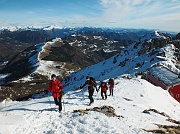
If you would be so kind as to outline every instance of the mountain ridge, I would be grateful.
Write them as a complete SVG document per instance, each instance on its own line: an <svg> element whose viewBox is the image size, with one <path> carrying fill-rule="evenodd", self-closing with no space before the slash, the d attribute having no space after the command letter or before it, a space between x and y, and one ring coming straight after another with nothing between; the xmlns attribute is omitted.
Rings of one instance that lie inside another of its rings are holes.
<svg viewBox="0 0 180 134"><path fill-rule="evenodd" d="M37 59L40 51L44 51L44 45L50 43L46 47L52 46L56 48L62 46L67 43L69 47L79 46L83 46L83 39L87 37L82 35L80 34L76 35L72 35L74 40L78 42L75 42L72 40L68 42L57 38L53 40L38 45L42 47L37 47L36 50L34 48L30 49L31 54L26 53L30 56L24 59L28 65L24 69L28 71L27 73L20 73L24 71L21 70L13 72L17 74L22 74L20 81L15 77L17 81L13 82L13 84L10 83L2 87L3 91L8 89L14 90L15 93L12 98L17 98L16 93L17 95L18 90L21 90L19 94L22 96L24 88L29 89L32 89L32 87L27 87L33 83L38 87L39 87L37 92L43 91L47 89L47 85L49 77L52 73L57 74L63 82L65 86L71 85L70 89L75 89L82 84L82 80L87 76L80 76L81 73L95 77L98 80L104 80L113 77L120 76L126 74L134 75L136 73L140 73L146 71L151 65L159 63L168 66L170 63L170 66L179 72L178 65L178 61L176 57L179 55L179 50L174 47L169 37L156 31L151 33L150 33L143 37L138 41L133 43L126 48L121 49L117 54L111 57L106 60L100 62L96 62L95 65L92 64L84 69L76 67L74 63L71 63L71 53L68 52L67 54L70 54L69 65L62 61L52 61L52 59L48 60L47 55L52 56L51 49L47 49L45 53L46 56L38 57L42 59ZM27 76L23 74L27 74L30 78L28 84L24 87L23 82L26 77ZM97 48L93 46L93 50L92 47L89 52L92 53ZM75 37L79 37L77 36L81 35L81 39L78 41ZM80 53L86 53L83 48ZM97 39L97 36L93 36L93 38ZM103 38L99 36L99 41ZM75 66L75 70L71 69ZM49 67L48 71L43 71L47 69ZM74 73L72 72L79 70L79 71ZM20 62L16 65L21 65ZM40 63L43 63L41 67ZM16 67L19 68L24 68L22 67ZM31 92L30 90L26 92ZM87 61L86 59L83 61ZM15 67L12 63L13 67ZM19 85L23 85L22 87Z"/></svg>
<svg viewBox="0 0 180 134"><path fill-rule="evenodd" d="M97 78L97 80L102 80L107 79L113 77L120 76L126 74L134 75L136 73L144 72L150 67L155 64L161 64L167 66L172 66L171 70L178 72L176 73L180 73L178 66L179 62L176 57L175 52L175 48L173 44L167 44L171 42L169 42L169 38L159 34L158 34L156 30L154 33L149 34L139 42L132 43L128 48L122 49L124 50L114 56L91 67L88 67L78 72L73 73L67 78L67 85L74 83L77 83L86 77L87 76L81 76L80 73L84 74ZM105 69L103 70L97 69L99 70L95 71L94 68L99 68L102 67ZM153 36L154 40L150 37ZM71 82L68 82L69 78ZM76 78L76 81L73 80ZM111 66L107 66L110 65L111 63Z"/></svg>

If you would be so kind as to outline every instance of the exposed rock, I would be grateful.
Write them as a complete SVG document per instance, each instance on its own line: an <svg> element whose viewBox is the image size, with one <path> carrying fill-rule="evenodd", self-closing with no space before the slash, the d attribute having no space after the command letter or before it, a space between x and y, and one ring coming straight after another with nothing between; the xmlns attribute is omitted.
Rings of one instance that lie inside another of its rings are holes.
<svg viewBox="0 0 180 134"><path fill-rule="evenodd" d="M150 110L145 110L141 113L146 113L150 114L150 112L153 112L164 116L170 118L169 115L168 115L163 112L159 112L158 110L154 109L148 109Z"/></svg>
<svg viewBox="0 0 180 134"><path fill-rule="evenodd" d="M160 112L155 109L151 109L147 110L144 110L143 113L151 114L150 113L150 112L154 112L163 116L168 117L167 121L177 124L178 124L178 126L174 125L165 125L155 124L159 127L158 129L150 130L143 129L144 131L149 132L155 133L168 134L166 133L171 134L180 134L180 124L179 126L180 122L180 121L177 121L170 118L170 116L169 116L163 112Z"/></svg>
<svg viewBox="0 0 180 134"><path fill-rule="evenodd" d="M144 131L149 132L155 133L158 134L156 133L165 134L180 134L180 126L173 126L169 125L171 126L167 125L157 125L159 128L158 129L150 130L143 129Z"/></svg>
<svg viewBox="0 0 180 134"><path fill-rule="evenodd" d="M88 114L88 111L94 111L102 113L109 117L118 117L119 120L119 117L123 118L123 116L120 116L116 115L115 110L113 107L104 105L105 106L97 107L96 107L88 109L83 110L83 109L74 110L73 112L76 113L77 112L81 114L81 115Z"/></svg>

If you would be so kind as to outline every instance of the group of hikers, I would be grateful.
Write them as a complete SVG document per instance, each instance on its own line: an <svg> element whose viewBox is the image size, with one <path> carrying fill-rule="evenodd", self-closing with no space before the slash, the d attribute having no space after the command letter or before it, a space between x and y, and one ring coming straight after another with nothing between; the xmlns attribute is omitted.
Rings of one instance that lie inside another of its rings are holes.
<svg viewBox="0 0 180 134"><path fill-rule="evenodd" d="M86 86L88 86L89 99L90 101L89 105L91 105L94 101L93 96L95 88L98 93L101 88L101 94L102 100L103 100L107 99L107 91L109 88L109 94L108 96L113 96L114 82L114 80L112 78L107 81L109 82L105 82L101 81L101 83L98 88L95 80L95 79L91 77L87 76L86 79L85 83L81 86L79 88L81 89L85 87ZM54 99L55 104L58 106L59 106L59 111L62 111L62 101L61 103L63 92L62 93L63 89L63 86L60 81L61 80L58 80L55 74L52 74L51 76L51 80L48 86L48 92L52 92L52 95Z"/></svg>

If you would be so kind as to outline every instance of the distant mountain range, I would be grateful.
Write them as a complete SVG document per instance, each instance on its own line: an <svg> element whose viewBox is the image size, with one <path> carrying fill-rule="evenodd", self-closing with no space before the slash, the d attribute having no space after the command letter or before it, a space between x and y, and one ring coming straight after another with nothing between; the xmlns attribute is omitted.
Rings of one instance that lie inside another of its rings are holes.
<svg viewBox="0 0 180 134"><path fill-rule="evenodd" d="M61 28L47 27L46 29L36 28L31 28L27 29L17 28L16 30L2 29L0 33L0 49L5 50L0 53L0 72L1 84L3 83L0 92L0 100L9 97L13 99L16 99L28 96L38 92L46 90L49 76L53 73L57 74L63 82L64 86L71 85L72 89L78 85L82 84L81 81L86 77L81 75L81 72L94 77L98 80L102 80L123 75L124 74L128 74L132 75L144 72L152 65L158 63L167 66L172 66L173 71L179 72L180 54L178 47L174 49L174 45L178 46L179 42L177 35L149 30L123 29L85 28ZM35 86L37 90L33 90Z"/></svg>
<svg viewBox="0 0 180 134"><path fill-rule="evenodd" d="M79 33L77 32L84 33L94 33L99 34L106 33L110 33L114 34L114 33L118 34L120 39L124 38L126 39L130 37L131 38L134 36L131 35L138 35L134 37L138 37L141 35L145 35L144 34L151 31L155 31L156 30L144 29L139 29L121 28L109 28L103 27L105 28L93 27L76 27L72 28L68 27L54 26L44 26L46 27L38 26L10 26L8 27L0 27L0 34L9 32L26 31L45 31L52 37L56 36L59 37L59 36L64 37L70 35L74 33ZM172 35L176 35L178 33L174 32L175 33L171 32L171 33L165 31L161 31L161 32ZM122 35L126 35L124 34L129 34L123 37ZM113 39L115 38L112 35ZM108 34L107 36L109 36Z"/></svg>
<svg viewBox="0 0 180 134"><path fill-rule="evenodd" d="M0 53L0 64L3 64L5 62L9 62L10 60L10 63L15 62L19 60L18 55L24 51L26 51L27 48L39 43L44 43L55 38L60 38L68 43L70 43L76 41L76 45L77 44L83 40L86 45L82 46L87 48L88 44L96 44L101 47L97 49L97 53L101 58L100 60L106 59L115 54L122 48L127 46L133 42L139 40L137 39L146 33L151 32L148 30L124 29L118 29L96 28L90 28L86 27L82 28L63 28L55 26L41 27L37 27L33 26L31 27L13 27L1 28L0 33L0 47L2 51ZM105 49L110 49L112 53L111 55L108 51L108 54L101 50L103 49L106 51ZM106 45L106 48L104 48L103 47ZM89 65L88 63L87 65L83 65L85 66ZM3 68L1 67L0 67L1 70ZM97 38L101 38L101 40L99 39ZM93 63L90 64L94 64L94 61Z"/></svg>

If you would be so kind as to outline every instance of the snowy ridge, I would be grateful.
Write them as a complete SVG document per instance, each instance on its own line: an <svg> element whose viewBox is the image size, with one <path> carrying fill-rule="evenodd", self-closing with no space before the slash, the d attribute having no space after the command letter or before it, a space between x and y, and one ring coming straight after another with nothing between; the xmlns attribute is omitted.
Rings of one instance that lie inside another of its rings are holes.
<svg viewBox="0 0 180 134"><path fill-rule="evenodd" d="M37 44L34 46L38 49L36 49L36 54L29 58L29 61L35 68L32 73L36 73L46 76L50 77L52 73L53 74L58 74L60 76L62 72L61 73L62 69L64 72L65 68L63 67L67 64L65 62L55 61L42 60L45 56L49 55L50 47L55 46L57 42L62 42L61 38L56 38L51 41L50 41L43 43ZM69 73L71 73L71 71L67 70L65 70ZM57 67L58 65L58 69Z"/></svg>
<svg viewBox="0 0 180 134"><path fill-rule="evenodd" d="M64 27L53 25L55 26L44 26L46 27L40 26L14 26L0 27L0 31L2 31L7 30L12 32L14 31L18 31L21 30L19 31L33 30L31 31L38 30L45 30L49 31L47 30L57 29L61 29Z"/></svg>
<svg viewBox="0 0 180 134"><path fill-rule="evenodd" d="M159 34L157 37L156 33L158 33L156 31L155 33L146 35L143 40L137 44L138 43L133 43L127 48L122 51L118 54L106 60L94 65L81 70L77 72L71 74L64 84L73 86L70 88L76 88L75 85L78 86L82 84L82 80L87 76L91 76L95 78L100 81L101 80L105 80L110 78L114 78L125 74L133 75L137 73L144 72L149 68L155 64L160 64L171 68L171 70L176 72L180 72L180 70L176 68L175 63L177 63L177 59L174 55L175 50L173 44L167 44L161 48L152 49L152 50L143 53L139 55L138 53L142 51L143 51L144 47L143 44L147 42L149 42L149 40L156 37L159 38ZM166 37L162 36L161 38L165 39ZM156 52L156 54L150 54L153 53ZM152 38L151 37L150 35L152 35ZM81 75L84 74L86 75Z"/></svg>
<svg viewBox="0 0 180 134"><path fill-rule="evenodd" d="M54 45L55 45L55 42L61 41L61 38L57 38L50 41L44 43L36 44L35 46L35 50L32 50L36 52L36 53L32 55L29 59L29 63L31 63L34 68L33 72L31 73L37 73L42 75L49 76L54 73L56 73L60 74L61 72L60 73L56 67L57 65L58 67L60 63L54 61L50 61L42 60L42 58L45 58L43 57L49 54L49 48ZM27 78L23 78L20 80L25 79ZM26 77L29 78L29 76Z"/></svg>
<svg viewBox="0 0 180 134"><path fill-rule="evenodd" d="M61 71L60 73L58 68L56 68L57 65L58 67L60 63L52 61L50 61L42 60L42 58L46 55L48 55L49 51L48 51L51 46L55 45L56 42L60 42L62 41L61 38L57 38L55 39L54 39L51 41L46 42L44 46L43 46L41 51L39 51L38 58L37 58L39 62L39 65L37 69L34 73L38 73L42 75L49 76L52 74L54 74L58 73L60 76ZM62 67L63 69L63 65L61 65Z"/></svg>
<svg viewBox="0 0 180 134"><path fill-rule="evenodd" d="M5 101L2 103L0 103L0 116L1 120L0 125L0 134L22 134L25 132L28 134L34 133L39 134L43 133L50 134L54 133L61 134L68 134L66 133L74 134L78 133L91 134L97 133L102 134L106 133L121 134L148 134L148 132L142 130L150 130L159 128L154 124L171 125L177 125L166 120L169 118L179 120L180 118L180 110L179 103L172 98L167 92L159 88L152 85L145 80L137 79L130 79L116 78L115 83L114 96L108 96L107 100L100 100L100 92L94 94L95 103L91 106L86 106L89 102L88 97L87 90L69 91L63 98L63 112L59 113L53 110L55 107L52 96L50 99L51 107L47 97L39 99L35 99L27 101L21 102L11 102ZM119 118L115 117L109 117L102 113L94 111L89 111L88 114L82 115L79 113L73 113L73 110L90 108L102 106L107 105L111 106L115 108L115 113L120 116ZM153 110L158 112L159 113L153 112ZM164 113L165 115L159 114ZM144 112L149 110L149 112Z"/></svg>
<svg viewBox="0 0 180 134"><path fill-rule="evenodd" d="M151 42L153 38L154 39L167 39L167 37L166 37L161 33L158 31L154 31L156 32L149 33L145 35L139 39L141 42L146 41Z"/></svg>

